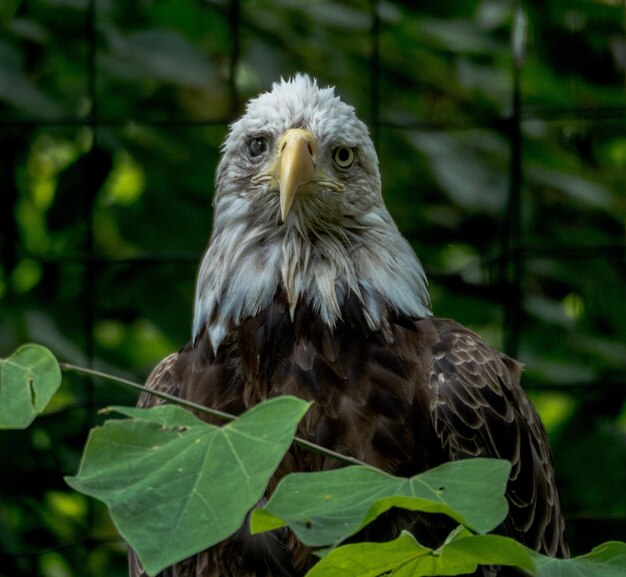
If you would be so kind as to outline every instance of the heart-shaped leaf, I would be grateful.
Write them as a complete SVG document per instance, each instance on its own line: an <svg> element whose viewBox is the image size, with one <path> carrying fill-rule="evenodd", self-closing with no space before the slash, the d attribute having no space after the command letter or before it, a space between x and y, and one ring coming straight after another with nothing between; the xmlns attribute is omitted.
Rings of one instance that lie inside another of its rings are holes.
<svg viewBox="0 0 626 577"><path fill-rule="evenodd" d="M395 577L413 577L463 575L472 574L479 565L504 565L518 567L530 573L534 573L535 568L529 551L521 544L510 538L494 535L477 535L467 534L449 541L439 549L435 550L419 545L411 534L404 532L396 540L385 543L363 543L346 545L333 550L308 572L306 577L377 577L383 574Z"/></svg>
<svg viewBox="0 0 626 577"><path fill-rule="evenodd" d="M298 423L310 405L300 399L284 396L262 403L223 427L209 425L180 407L167 405L146 409L114 408L133 419L109 421L91 432L77 476L65 479L73 488L103 501L108 505L114 522L122 535L137 552L148 574L153 575L172 564L209 547L231 535L241 526L247 513L263 495L269 480L291 443Z"/></svg>
<svg viewBox="0 0 626 577"><path fill-rule="evenodd" d="M334 545L355 533L391 507L434 513L443 513L480 534L495 528L506 516L509 507L504 496L511 464L502 460L476 458L448 463L410 478L394 477L379 471L363 467L348 467L336 470L304 474L298 473L289 475L283 479L265 507L254 511L251 520L252 532L260 532L288 525L304 544L315 547Z"/></svg>
<svg viewBox="0 0 626 577"><path fill-rule="evenodd" d="M383 574L392 577L423 577L473 574L479 565L496 565L516 567L535 577L621 577L626 574L626 544L621 542L609 542L594 548L591 553L570 559L559 559L545 556L533 551L511 538L497 535L474 535L465 528L454 531L443 546L435 550L422 546L406 531L396 539L385 543L362 543L340 546L329 553L307 573L307 577L377 577Z"/></svg>
<svg viewBox="0 0 626 577"><path fill-rule="evenodd" d="M537 577L623 577L626 573L626 543L614 541L605 543L596 547L588 554L568 559L558 559L545 556L532 552L537 569Z"/></svg>
<svg viewBox="0 0 626 577"><path fill-rule="evenodd" d="M29 426L37 415L42 412L60 386L61 382L61 372L57 361L53 354L45 347L35 344L27 344L18 348L10 357L0 360L0 428L25 428Z"/></svg>

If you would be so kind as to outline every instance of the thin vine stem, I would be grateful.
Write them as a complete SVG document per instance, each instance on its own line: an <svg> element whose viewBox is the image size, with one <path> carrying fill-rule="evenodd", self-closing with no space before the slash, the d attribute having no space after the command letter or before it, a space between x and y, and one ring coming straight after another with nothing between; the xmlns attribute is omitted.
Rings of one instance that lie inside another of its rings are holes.
<svg viewBox="0 0 626 577"><path fill-rule="evenodd" d="M140 384L127 379L96 370L78 366L68 363L59 363L61 370L107 380L157 397L177 405L215 417L228 421L236 420L237 416L232 414L198 404L163 392L150 389ZM329 457L346 464L360 466L381 472L383 471L360 460L332 450L299 437L294 437L294 444L310 451Z"/></svg>

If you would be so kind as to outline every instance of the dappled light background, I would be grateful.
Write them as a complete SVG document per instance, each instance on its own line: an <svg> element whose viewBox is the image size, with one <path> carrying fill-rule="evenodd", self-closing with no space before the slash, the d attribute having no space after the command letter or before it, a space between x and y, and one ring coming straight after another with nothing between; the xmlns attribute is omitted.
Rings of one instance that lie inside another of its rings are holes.
<svg viewBox="0 0 626 577"><path fill-rule="evenodd" d="M607 539L626 539L626 289L626 2L622 0L575 0L568 2L485 0L434 1L354 0L348 2L237 0L3 0L0 13L0 356L5 356L25 341L48 345L60 359L142 381L159 359L181 347L189 339L196 268L210 235L214 171L228 123L238 116L247 99L298 70L331 84L369 125L379 152L386 203L425 265L436 315L455 318L525 363L524 383L549 430L573 551L582 552ZM62 477L76 472L88 429L103 418L96 411L109 404L134 403L135 395L113 384L67 376L53 406L26 431L0 433L0 576L5 577L125 576L125 548L101 505L69 490Z"/></svg>

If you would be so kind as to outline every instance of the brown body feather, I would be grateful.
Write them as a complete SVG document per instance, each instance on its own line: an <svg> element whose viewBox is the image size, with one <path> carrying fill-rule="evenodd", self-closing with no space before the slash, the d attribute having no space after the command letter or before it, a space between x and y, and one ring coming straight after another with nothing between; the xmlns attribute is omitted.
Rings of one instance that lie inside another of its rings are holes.
<svg viewBox="0 0 626 577"><path fill-rule="evenodd" d="M292 322L285 297L279 293L272 304L256 317L248 319L225 340L214 355L204 333L177 354L166 358L153 372L146 384L151 388L175 394L184 399L236 414L271 396L292 394L315 402L300 425L298 435L398 475L411 475L453 459L477 456L508 458L514 468L507 492L511 510L500 531L550 555L566 555L563 526L546 435L539 418L519 385L520 364L491 348L475 334L451 320L432 318L411 321L402 317L392 320L393 343L368 329L355 303L345 302L346 315L333 332L305 307L299 307ZM209 551L195 556L162 574L175 577L262 576L303 575L313 562L310 552L286 532L252 538L243 529L237 535ZM435 517L429 519L393 513L359 537L378 541L395 537L402 528L409 528L423 541L436 546L450 526ZM310 471L338 467L336 460L293 447L286 456L269 487L270 492L280 478L291 471ZM161 401L144 393L139 405L148 407Z"/></svg>

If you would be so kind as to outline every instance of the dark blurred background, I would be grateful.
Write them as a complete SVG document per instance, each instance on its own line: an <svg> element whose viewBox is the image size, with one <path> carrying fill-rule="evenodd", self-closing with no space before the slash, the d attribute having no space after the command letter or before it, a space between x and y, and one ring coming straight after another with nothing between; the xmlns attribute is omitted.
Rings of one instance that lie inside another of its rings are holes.
<svg viewBox="0 0 626 577"><path fill-rule="evenodd" d="M378 148L388 208L426 266L435 314L459 320L525 363L524 384L549 429L571 544L578 553L611 538L626 539L626 240L626 0L529 1L475 0L404 2L400 1L300 2L293 0L1 0L0 11L0 357L27 340L47 345L63 360L142 381L157 361L189 339L196 268L209 238L214 171L228 123L240 113L246 100L282 77L304 70L330 85L369 123ZM68 376L48 412L26 431L0 431L0 576L5 577L125 576L125 549L101 505L69 490L62 476L75 473L87 433L102 405L134 402L134 395L112 384Z"/></svg>

